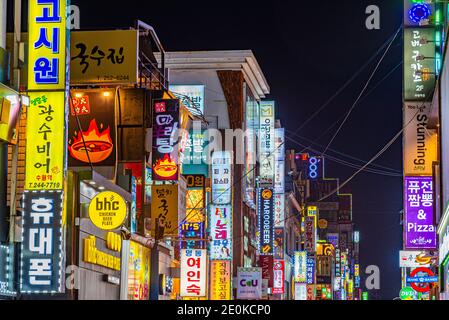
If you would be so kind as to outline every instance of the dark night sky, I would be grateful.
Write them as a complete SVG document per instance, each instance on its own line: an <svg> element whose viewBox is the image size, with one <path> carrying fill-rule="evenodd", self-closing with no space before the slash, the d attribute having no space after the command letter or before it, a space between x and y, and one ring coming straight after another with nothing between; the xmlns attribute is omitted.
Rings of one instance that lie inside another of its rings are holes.
<svg viewBox="0 0 449 320"><path fill-rule="evenodd" d="M81 8L81 28L127 27L133 25L134 19L139 19L153 26L167 51L194 50L226 50L249 49L253 50L271 87L271 94L268 98L277 100L277 116L289 132L294 131L350 78L397 29L402 21L402 0L332 0L310 1L287 0L267 1L228 0L218 3L207 1L149 1L127 0L116 6L105 0L71 0ZM378 296L384 299L397 298L400 288L400 273L398 263L398 251L401 245L401 228L399 224L399 212L402 208L401 179L363 173L350 183L354 207L353 217L357 227L361 232L361 257L362 271L368 265L379 265L381 274L381 289ZM399 68L358 105L331 147L337 150L368 161L400 130L402 121L401 111L402 67ZM315 140L349 109L365 83L379 58L380 54L358 78L321 113L299 132L300 136ZM383 62L370 87L374 87L384 76L402 60L402 50L401 39L397 39ZM376 163L402 171L401 140L399 139ZM379 5L381 12L381 29L368 31L365 27L366 7L372 4ZM328 161L326 175L344 180L356 171ZM335 128L317 142L327 145ZM290 142L288 147L300 150L299 146ZM302 144L306 143L303 139L289 135Z"/></svg>

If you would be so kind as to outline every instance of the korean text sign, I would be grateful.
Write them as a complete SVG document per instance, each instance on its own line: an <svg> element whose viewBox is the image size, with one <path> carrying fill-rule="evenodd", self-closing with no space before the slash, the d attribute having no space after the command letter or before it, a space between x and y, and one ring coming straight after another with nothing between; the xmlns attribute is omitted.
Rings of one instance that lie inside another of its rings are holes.
<svg viewBox="0 0 449 320"><path fill-rule="evenodd" d="M66 83L66 18L66 0L29 0L29 28L28 73L29 77L28 82L28 90L64 90Z"/></svg>
<svg viewBox="0 0 449 320"><path fill-rule="evenodd" d="M71 46L72 50L70 68L71 66L71 83L81 84L86 83L137 83L138 75L137 60L138 62L138 34L137 30L110 30L106 31L79 31L71 33Z"/></svg>
<svg viewBox="0 0 449 320"><path fill-rule="evenodd" d="M274 276L273 283L273 294L284 294L284 290L285 290L284 286L285 280L285 264L283 260L276 260L274 261L273 270L274 268L273 275Z"/></svg>
<svg viewBox="0 0 449 320"><path fill-rule="evenodd" d="M178 141L179 115L180 111L179 106L179 100L173 99L168 99L166 100L157 100L154 102L153 117L153 135L152 158L152 164L153 174L152 179L155 181L163 181L178 180L179 176L178 156L179 158Z"/></svg>
<svg viewBox="0 0 449 320"><path fill-rule="evenodd" d="M232 200L232 187L231 189L232 177L231 167L232 161L232 153L228 151L221 151L217 152L214 152L212 156L212 203L217 204L230 204Z"/></svg>
<svg viewBox="0 0 449 320"><path fill-rule="evenodd" d="M232 207L231 205L222 206L210 205L210 233L211 239L210 248L211 260L232 260Z"/></svg>
<svg viewBox="0 0 449 320"><path fill-rule="evenodd" d="M26 175L25 190L57 190L63 188L64 161L64 151L65 146L64 137L64 127L65 101L64 92L45 92L38 93L34 92L30 94L30 105L27 112L27 117L32 121L27 121L27 125L26 136L27 140L26 149Z"/></svg>
<svg viewBox="0 0 449 320"><path fill-rule="evenodd" d="M21 261L20 291L23 293L56 293L61 292L62 288L61 284L62 270L62 191L26 191L23 196L23 221L22 246L21 250L22 254Z"/></svg>
<svg viewBox="0 0 449 320"><path fill-rule="evenodd" d="M227 260L228 261L221 261L215 260L217 261L211 261L211 281L210 279L211 287L211 300L231 300L231 261Z"/></svg>
<svg viewBox="0 0 449 320"><path fill-rule="evenodd" d="M178 235L178 185L156 185L152 187L152 197L151 210L152 222L153 228L158 225L163 225L165 229L164 235Z"/></svg>
<svg viewBox="0 0 449 320"><path fill-rule="evenodd" d="M259 139L260 143L260 184L263 186L273 186L274 182L275 166L275 157L274 153L275 149L275 105L274 101L263 101L260 105L260 127L259 129L260 135Z"/></svg>
<svg viewBox="0 0 449 320"><path fill-rule="evenodd" d="M180 295L183 297L205 297L206 295L207 266L206 265L207 261L207 257L206 250L181 250L181 286Z"/></svg>
<svg viewBox="0 0 449 320"><path fill-rule="evenodd" d="M178 97L180 98L183 103L193 115L200 115L204 113L205 85L170 85L169 89Z"/></svg>
<svg viewBox="0 0 449 320"><path fill-rule="evenodd" d="M305 237L305 249L308 253L313 254L316 250L316 216L306 216L305 218L304 216Z"/></svg>
<svg viewBox="0 0 449 320"><path fill-rule="evenodd" d="M295 251L294 262L294 281L298 283L302 283L305 284L307 279L306 275L307 271L307 252L305 251L297 251L296 253Z"/></svg>
<svg viewBox="0 0 449 320"><path fill-rule="evenodd" d="M257 300L262 298L262 273L261 268L242 268L238 267L237 270L237 299L246 300Z"/></svg>
<svg viewBox="0 0 449 320"><path fill-rule="evenodd" d="M405 224L405 236L406 240L405 247L407 249L436 249L436 229L434 225L434 216L433 181L432 177L405 177L405 207L406 211Z"/></svg>

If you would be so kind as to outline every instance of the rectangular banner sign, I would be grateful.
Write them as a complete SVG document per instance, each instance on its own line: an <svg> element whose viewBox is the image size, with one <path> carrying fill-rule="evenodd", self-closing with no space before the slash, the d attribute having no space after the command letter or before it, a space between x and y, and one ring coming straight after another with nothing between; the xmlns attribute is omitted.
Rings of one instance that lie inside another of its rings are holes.
<svg viewBox="0 0 449 320"><path fill-rule="evenodd" d="M181 283L180 294L183 297L197 297L197 298L206 296L206 290L207 282L206 284L207 274L207 250L181 250L181 274L180 279Z"/></svg>
<svg viewBox="0 0 449 320"><path fill-rule="evenodd" d="M294 261L294 281L298 283L303 283L305 284L307 280L307 252L305 251L297 251L295 252Z"/></svg>
<svg viewBox="0 0 449 320"><path fill-rule="evenodd" d="M436 240L436 228L434 224L434 210L433 187L433 177L405 177L405 190L404 194L405 208L405 222L404 226L405 238L405 249L436 249L437 245Z"/></svg>
<svg viewBox="0 0 449 320"><path fill-rule="evenodd" d="M232 260L232 206L230 205L222 206L210 205L210 218L209 222L210 226L210 235L211 239L210 246L210 260Z"/></svg>
<svg viewBox="0 0 449 320"><path fill-rule="evenodd" d="M273 272L273 294L284 294L285 288L284 289L285 281L285 264L283 260L276 260L274 261Z"/></svg>
<svg viewBox="0 0 449 320"><path fill-rule="evenodd" d="M211 262L211 277L210 281L211 291L211 300L231 300L231 261L227 260L223 261L216 260Z"/></svg>
<svg viewBox="0 0 449 320"><path fill-rule="evenodd" d="M152 192L151 214L152 220L152 227L154 231L158 225L164 226L164 235L168 236L173 235L178 236L178 185L154 185L151 190Z"/></svg>
<svg viewBox="0 0 449 320"><path fill-rule="evenodd" d="M212 203L217 204L223 205L227 204L231 204L232 198L232 167L231 169L232 161L232 153L228 151L218 151L213 153L212 158Z"/></svg>
<svg viewBox="0 0 449 320"><path fill-rule="evenodd" d="M267 281L268 285L268 288L273 288L274 281L273 268L274 264L274 260L272 255L260 255L259 257L260 261L260 265L262 269L262 279Z"/></svg>
<svg viewBox="0 0 449 320"><path fill-rule="evenodd" d="M58 293L63 292L62 283L62 256L63 252L62 247L62 215L63 195L62 191L26 191L23 195L23 215L21 257L20 292L25 294L52 293Z"/></svg>
<svg viewBox="0 0 449 320"><path fill-rule="evenodd" d="M258 189L258 205L259 229L259 235L260 253L263 255L272 255L274 252L274 212L273 189Z"/></svg>
<svg viewBox="0 0 449 320"><path fill-rule="evenodd" d="M261 268L247 268L237 267L237 299L242 300L260 300L262 297L262 273Z"/></svg>
<svg viewBox="0 0 449 320"><path fill-rule="evenodd" d="M260 163L260 176L259 178L260 186L267 187L271 187L274 185L275 163L275 158L274 154L275 148L275 101L260 101L260 116L259 137L260 155L259 159Z"/></svg>
<svg viewBox="0 0 449 320"><path fill-rule="evenodd" d="M169 86L169 90L172 91L175 96L179 98L192 114L198 116L204 114L205 86L203 85L180 85L174 84Z"/></svg>

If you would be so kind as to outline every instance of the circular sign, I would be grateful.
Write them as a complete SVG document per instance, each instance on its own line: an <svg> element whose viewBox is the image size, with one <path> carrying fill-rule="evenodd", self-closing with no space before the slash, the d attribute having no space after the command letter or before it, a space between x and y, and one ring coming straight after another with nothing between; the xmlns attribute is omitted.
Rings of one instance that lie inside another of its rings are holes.
<svg viewBox="0 0 449 320"><path fill-rule="evenodd" d="M261 195L262 195L263 198L267 200L271 198L272 196L272 191L270 189L267 189L263 190Z"/></svg>
<svg viewBox="0 0 449 320"><path fill-rule="evenodd" d="M326 229L328 225L328 224L327 220L323 219L320 219L318 222L318 227L321 229Z"/></svg>
<svg viewBox="0 0 449 320"><path fill-rule="evenodd" d="M410 283L411 287L416 291L421 293L425 293L430 291L430 284L428 283ZM410 274L411 277L415 277L418 273L424 273L431 277L435 276L434 275L433 271L429 269L424 267L420 267L413 270Z"/></svg>
<svg viewBox="0 0 449 320"><path fill-rule="evenodd" d="M118 194L114 192L110 191L104 191L95 196L92 200L89 206L89 217L91 221L94 225L100 229L105 230L111 230L116 229L121 226L124 222L127 214L127 206L125 200Z"/></svg>
<svg viewBox="0 0 449 320"><path fill-rule="evenodd" d="M401 289L400 294L400 299L403 300L413 300L413 299L415 292L412 288L408 287L405 287Z"/></svg>

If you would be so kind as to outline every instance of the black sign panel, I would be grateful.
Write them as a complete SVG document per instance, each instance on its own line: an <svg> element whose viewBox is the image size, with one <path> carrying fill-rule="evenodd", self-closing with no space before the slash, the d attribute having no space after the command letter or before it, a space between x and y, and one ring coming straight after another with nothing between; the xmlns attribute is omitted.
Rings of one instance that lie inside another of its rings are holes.
<svg viewBox="0 0 449 320"><path fill-rule="evenodd" d="M62 207L63 195L62 191L26 191L23 196L23 235L21 263L20 291L23 293L57 293L61 292L62 265Z"/></svg>
<svg viewBox="0 0 449 320"><path fill-rule="evenodd" d="M258 191L258 206L259 228L260 253L263 255L272 255L274 252L274 197L272 188L259 188Z"/></svg>

